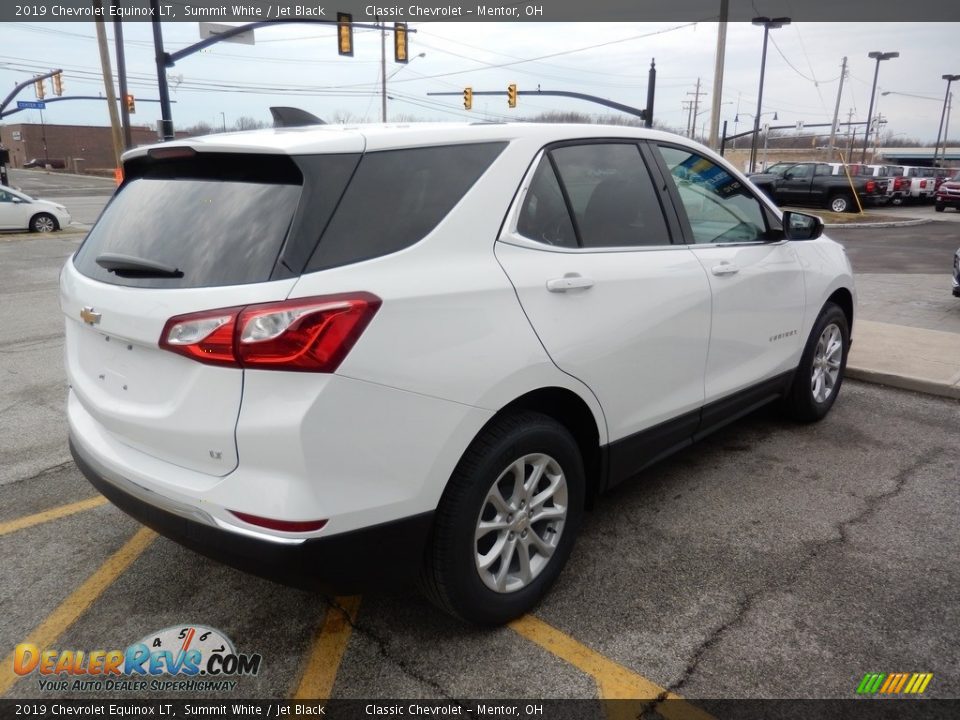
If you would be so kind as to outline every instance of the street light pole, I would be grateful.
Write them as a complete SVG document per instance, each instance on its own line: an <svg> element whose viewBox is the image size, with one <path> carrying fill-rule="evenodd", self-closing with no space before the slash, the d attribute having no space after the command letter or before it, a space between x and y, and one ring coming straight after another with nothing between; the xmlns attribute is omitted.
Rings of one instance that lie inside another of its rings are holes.
<svg viewBox="0 0 960 720"><path fill-rule="evenodd" d="M876 60L875 71L872 87L868 112L867 117L867 126L864 138L864 143L861 160L861 164L865 164L870 135L873 109L874 105L879 68L879 65L881 61L899 57L899 52L885 52L873 51L868 53L868 57Z"/></svg>
<svg viewBox="0 0 960 720"><path fill-rule="evenodd" d="M762 109L762 101L765 72L765 64L767 51L769 31L790 24L791 19L786 17L773 18L757 17L752 20L753 24L764 28L761 64L758 97L757 110L754 122L754 132L751 140L750 167L750 172L754 172L756 161L759 127L760 118Z"/></svg>
<svg viewBox="0 0 960 720"><path fill-rule="evenodd" d="M933 160L933 166L937 167L937 159L940 142L947 110L948 101L950 97L950 88L953 81L960 80L960 75L943 74L941 78L947 81L947 85L939 127ZM946 140L944 137L944 144L946 144Z"/></svg>

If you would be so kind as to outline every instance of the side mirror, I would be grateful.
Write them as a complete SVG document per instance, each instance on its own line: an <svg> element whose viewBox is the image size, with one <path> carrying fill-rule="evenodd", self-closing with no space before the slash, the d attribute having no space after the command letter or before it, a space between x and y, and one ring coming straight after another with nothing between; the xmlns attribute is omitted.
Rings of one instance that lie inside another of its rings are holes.
<svg viewBox="0 0 960 720"><path fill-rule="evenodd" d="M821 237L823 230L823 222L819 217L812 215L791 211L785 211L782 217L782 221L785 237L789 240L811 240Z"/></svg>
<svg viewBox="0 0 960 720"><path fill-rule="evenodd" d="M790 171L786 171L783 175L783 179L788 180L789 180L793 179L793 175Z"/></svg>

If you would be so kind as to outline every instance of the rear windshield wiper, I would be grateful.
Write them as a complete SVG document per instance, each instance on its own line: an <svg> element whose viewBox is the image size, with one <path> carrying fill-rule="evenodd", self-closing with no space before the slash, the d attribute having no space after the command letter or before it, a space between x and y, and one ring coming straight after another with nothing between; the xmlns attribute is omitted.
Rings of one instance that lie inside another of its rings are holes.
<svg viewBox="0 0 960 720"><path fill-rule="evenodd" d="M96 258L96 263L105 269L122 277L160 277L181 278L184 274L181 270L155 261L121 254L109 253L103 253Z"/></svg>

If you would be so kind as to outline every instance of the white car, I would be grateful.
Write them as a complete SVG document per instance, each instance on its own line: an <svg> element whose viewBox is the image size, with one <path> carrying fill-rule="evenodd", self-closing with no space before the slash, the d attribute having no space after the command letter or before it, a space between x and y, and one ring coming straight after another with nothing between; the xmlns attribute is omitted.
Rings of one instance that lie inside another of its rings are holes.
<svg viewBox="0 0 960 720"><path fill-rule="evenodd" d="M841 246L823 236L817 217L780 211L724 159L685 138L650 130L589 125L429 125L295 128L209 136L135 149L125 155L123 184L62 274L59 299L65 316L70 442L78 466L101 492L140 521L201 553L290 582L349 592L383 581L417 579L438 606L473 623L501 623L530 609L561 572L590 498L764 403L777 401L802 422L821 419L835 402L843 379L856 300L851 267Z"/></svg>
<svg viewBox="0 0 960 720"><path fill-rule="evenodd" d="M5 186L0 185L0 230L29 230L33 232L53 232L71 223L71 216L65 207L59 204L34 198Z"/></svg>

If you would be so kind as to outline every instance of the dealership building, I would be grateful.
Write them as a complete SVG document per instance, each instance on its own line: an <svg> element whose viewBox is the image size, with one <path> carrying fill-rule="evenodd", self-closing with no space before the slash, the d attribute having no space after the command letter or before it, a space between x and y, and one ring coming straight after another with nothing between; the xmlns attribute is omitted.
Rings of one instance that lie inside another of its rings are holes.
<svg viewBox="0 0 960 720"><path fill-rule="evenodd" d="M111 128L107 126L94 126L23 123L0 125L0 144L10 152L9 167L20 168L33 159L43 162L58 161L54 164L72 172L111 172L115 165ZM158 142L157 129L147 126L133 126L131 130L133 145L142 145Z"/></svg>

